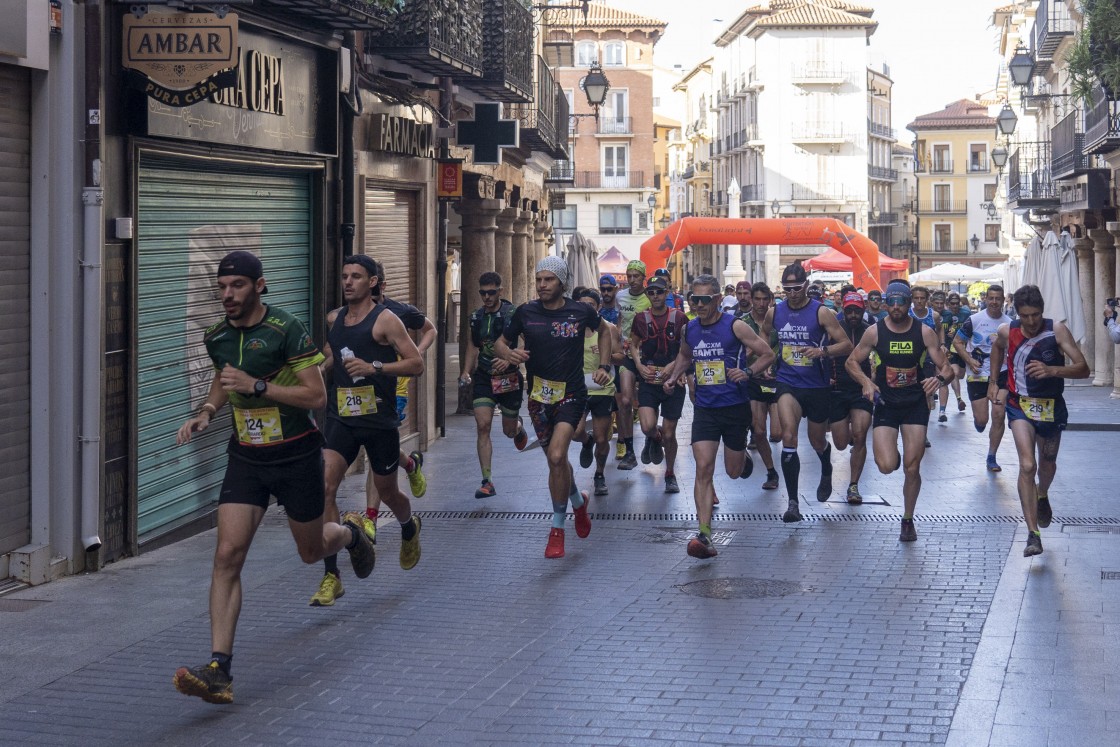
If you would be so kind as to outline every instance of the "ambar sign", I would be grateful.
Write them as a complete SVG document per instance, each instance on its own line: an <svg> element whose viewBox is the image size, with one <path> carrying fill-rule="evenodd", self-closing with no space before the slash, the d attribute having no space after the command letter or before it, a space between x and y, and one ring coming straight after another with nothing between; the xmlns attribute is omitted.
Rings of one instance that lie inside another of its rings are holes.
<svg viewBox="0 0 1120 747"><path fill-rule="evenodd" d="M238 63L238 16L228 12L223 19L214 14L147 14L139 18L130 13L123 18L122 66L134 72L133 83L151 97L171 106L184 106L196 103L229 84L218 77L231 78Z"/></svg>

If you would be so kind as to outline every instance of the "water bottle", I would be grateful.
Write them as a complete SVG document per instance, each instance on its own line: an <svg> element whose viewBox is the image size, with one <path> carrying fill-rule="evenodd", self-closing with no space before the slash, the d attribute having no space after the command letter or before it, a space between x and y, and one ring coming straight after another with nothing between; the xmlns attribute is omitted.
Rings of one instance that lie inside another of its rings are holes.
<svg viewBox="0 0 1120 747"><path fill-rule="evenodd" d="M342 347L339 352L341 357L344 361L355 358L355 353L347 347ZM365 380L365 376L352 377L353 383L358 383Z"/></svg>

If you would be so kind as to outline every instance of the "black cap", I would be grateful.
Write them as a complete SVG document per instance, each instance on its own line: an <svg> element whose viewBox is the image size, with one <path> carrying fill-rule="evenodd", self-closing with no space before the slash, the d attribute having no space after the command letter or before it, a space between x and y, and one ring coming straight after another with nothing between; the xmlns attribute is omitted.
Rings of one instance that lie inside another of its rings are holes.
<svg viewBox="0 0 1120 747"><path fill-rule="evenodd" d="M666 278L659 276L655 276L648 281L645 288L659 288L667 291L667 282Z"/></svg>
<svg viewBox="0 0 1120 747"><path fill-rule="evenodd" d="M263 266L259 258L250 251L238 250L229 253L219 262L217 273L217 277L230 276L243 276L255 281L263 277ZM267 293L267 286L261 292Z"/></svg>

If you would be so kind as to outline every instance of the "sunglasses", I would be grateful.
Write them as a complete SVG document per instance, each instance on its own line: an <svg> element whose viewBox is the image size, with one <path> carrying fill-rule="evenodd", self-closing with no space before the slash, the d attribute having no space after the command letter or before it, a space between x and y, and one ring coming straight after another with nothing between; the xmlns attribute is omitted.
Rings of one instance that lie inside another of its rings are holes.
<svg viewBox="0 0 1120 747"><path fill-rule="evenodd" d="M886 306L905 306L910 304L910 298L900 295L894 295L886 297L885 302Z"/></svg>
<svg viewBox="0 0 1120 747"><path fill-rule="evenodd" d="M711 294L691 294L689 298L690 302L695 305L706 305L711 304L715 296Z"/></svg>
<svg viewBox="0 0 1120 747"><path fill-rule="evenodd" d="M662 295L666 293L665 289L652 288L644 290L647 296Z"/></svg>
<svg viewBox="0 0 1120 747"><path fill-rule="evenodd" d="M783 284L782 287L785 292L798 292L802 290L807 286L805 282L798 284L793 284L789 285Z"/></svg>
<svg viewBox="0 0 1120 747"><path fill-rule="evenodd" d="M479 289L479 295L483 297L490 297L498 295L499 290L485 290Z"/></svg>

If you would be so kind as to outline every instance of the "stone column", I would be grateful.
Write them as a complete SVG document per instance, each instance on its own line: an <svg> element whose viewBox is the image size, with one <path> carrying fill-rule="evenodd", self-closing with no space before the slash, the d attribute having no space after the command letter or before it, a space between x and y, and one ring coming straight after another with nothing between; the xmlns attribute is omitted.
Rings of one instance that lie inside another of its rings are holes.
<svg viewBox="0 0 1120 747"><path fill-rule="evenodd" d="M515 208L506 208L497 215L497 230L495 238L495 263L492 269L501 275L507 295L512 292L513 278L512 248L513 226L519 211Z"/></svg>
<svg viewBox="0 0 1120 747"><path fill-rule="evenodd" d="M553 235L551 226L547 223L547 219L542 216L537 219L533 226L533 246L529 254L529 259L527 267L527 301L537 297L535 282L535 270L537 263L549 254L549 247Z"/></svg>
<svg viewBox="0 0 1120 747"><path fill-rule="evenodd" d="M533 213L529 211L519 211L513 227L512 248L512 261L511 300L516 306L529 300L528 289L530 246L533 239Z"/></svg>
<svg viewBox="0 0 1120 747"><path fill-rule="evenodd" d="M1098 319L1099 311L1093 307L1094 296L1093 291L1093 241L1087 238L1074 239L1073 244L1077 259L1078 271L1079 292L1086 329L1085 337L1081 344L1082 351L1090 370L1094 371L1095 351L1095 337L1098 327L1093 320Z"/></svg>
<svg viewBox="0 0 1120 747"><path fill-rule="evenodd" d="M460 274L462 309L460 316L459 352L461 361L469 343L469 315L479 305L478 280L482 273L493 270L495 266L495 235L497 231L496 219L501 210L499 201L495 199L464 199L454 206L462 218L462 244Z"/></svg>
<svg viewBox="0 0 1120 747"><path fill-rule="evenodd" d="M1109 398L1120 399L1120 356L1117 352L1117 347L1108 337L1107 330L1100 326L1102 320L1104 304L1102 303L1092 310L1092 315L1086 318L1087 325L1092 323L1094 327L1100 330L1099 334L1107 339L1107 343L1113 355L1115 367L1113 373L1113 381L1114 389ZM1115 241L1113 260L1114 274L1112 287L1106 298L1115 297L1120 291L1120 222L1110 222L1105 225Z"/></svg>
<svg viewBox="0 0 1120 747"><path fill-rule="evenodd" d="M1105 230L1096 229L1088 231L1094 245L1094 268L1093 272L1094 286L1094 312L1091 318L1093 324L1098 324L1101 317L1100 311L1105 305L1105 299L1115 295L1115 244L1112 233ZM1094 386L1110 386L1113 382L1113 344L1107 334L1102 334L1099 330L1095 337L1095 359L1094 374L1092 382ZM1108 224L1115 225L1120 229L1120 224Z"/></svg>

